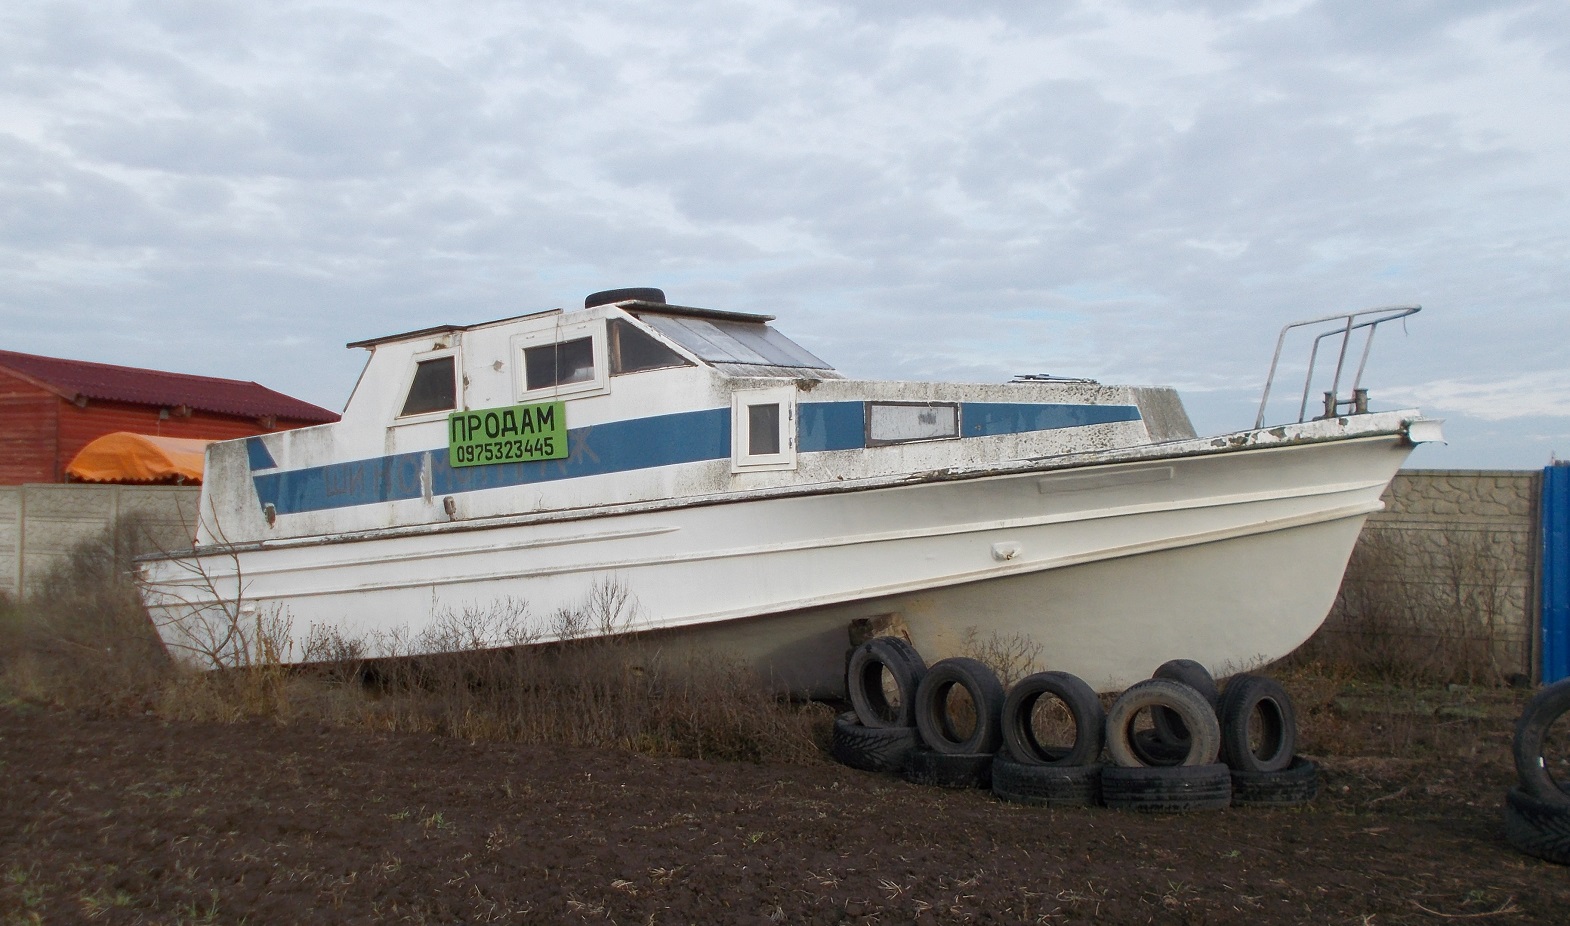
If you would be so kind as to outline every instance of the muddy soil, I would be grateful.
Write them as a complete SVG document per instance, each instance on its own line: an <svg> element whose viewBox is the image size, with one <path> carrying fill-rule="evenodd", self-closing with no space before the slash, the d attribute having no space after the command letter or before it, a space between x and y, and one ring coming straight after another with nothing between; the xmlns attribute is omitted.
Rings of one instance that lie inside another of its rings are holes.
<svg viewBox="0 0 1570 926"><path fill-rule="evenodd" d="M1518 855L1502 839L1501 802L1513 779L1507 754L1426 761L1327 759L1321 798L1302 808L1149 816L1101 809L1047 810L1001 803L986 793L939 791L822 762L802 765L743 764L258 723L218 726L82 715L12 703L0 712L0 923L931 923L1395 924L1452 922L1565 924L1570 921L1570 869Z"/></svg>

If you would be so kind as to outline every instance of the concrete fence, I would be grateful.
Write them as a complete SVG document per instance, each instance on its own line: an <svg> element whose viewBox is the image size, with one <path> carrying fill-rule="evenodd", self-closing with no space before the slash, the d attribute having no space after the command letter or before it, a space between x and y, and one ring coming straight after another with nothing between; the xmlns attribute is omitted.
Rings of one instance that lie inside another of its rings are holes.
<svg viewBox="0 0 1570 926"><path fill-rule="evenodd" d="M1386 509L1370 517L1355 551L1335 608L1318 636L1351 635L1371 652L1386 644L1405 658L1428 651L1438 661L1467 664L1481 676L1536 678L1541 660L1537 651L1540 553L1539 513L1540 471L1463 470L1419 470L1399 472L1384 495Z"/></svg>
<svg viewBox="0 0 1570 926"><path fill-rule="evenodd" d="M31 589L78 544L103 537L105 531L123 519L136 519L139 535L144 531L148 549L185 549L191 546L200 488L194 487L97 485L81 484L31 484L20 486L0 486L0 593L16 597Z"/></svg>

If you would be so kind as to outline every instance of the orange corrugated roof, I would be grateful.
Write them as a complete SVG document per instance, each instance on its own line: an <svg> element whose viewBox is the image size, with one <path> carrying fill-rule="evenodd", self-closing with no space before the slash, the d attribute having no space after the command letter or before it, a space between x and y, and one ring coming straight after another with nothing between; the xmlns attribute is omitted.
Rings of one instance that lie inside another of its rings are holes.
<svg viewBox="0 0 1570 926"><path fill-rule="evenodd" d="M100 437L86 445L67 466L67 475L81 481L119 483L176 483L199 484L202 480L205 451L210 440L145 435L128 432L114 432Z"/></svg>

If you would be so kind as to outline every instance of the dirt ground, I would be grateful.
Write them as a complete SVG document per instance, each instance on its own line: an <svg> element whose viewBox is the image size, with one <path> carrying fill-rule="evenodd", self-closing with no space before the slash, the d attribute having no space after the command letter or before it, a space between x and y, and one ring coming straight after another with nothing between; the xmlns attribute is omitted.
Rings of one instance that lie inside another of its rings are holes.
<svg viewBox="0 0 1570 926"><path fill-rule="evenodd" d="M0 711L0 922L11 923L1029 923L1570 923L1570 869L1520 856L1502 840L1501 801L1513 779L1507 755L1424 762L1365 759L1326 760L1324 794L1304 808L1148 816L1102 809L1050 810L1003 804L984 792L943 792L837 766L729 763L255 723L212 725L89 716L11 702Z"/></svg>

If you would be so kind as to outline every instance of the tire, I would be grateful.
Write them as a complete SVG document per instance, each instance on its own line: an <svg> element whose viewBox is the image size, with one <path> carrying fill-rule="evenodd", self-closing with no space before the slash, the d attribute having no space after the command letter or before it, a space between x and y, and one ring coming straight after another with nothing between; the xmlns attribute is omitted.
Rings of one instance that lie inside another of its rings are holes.
<svg viewBox="0 0 1570 926"><path fill-rule="evenodd" d="M1547 686L1528 702L1516 724L1512 752L1518 776L1520 790L1540 801L1570 806L1570 792L1565 789L1570 782L1560 783L1554 777L1545 760L1544 747L1549 730L1560 717L1570 709L1570 678Z"/></svg>
<svg viewBox="0 0 1570 926"><path fill-rule="evenodd" d="M1254 772L1234 770L1231 773L1233 805L1238 806L1291 806L1310 802L1317 796L1319 789L1319 771L1316 763L1296 755L1284 770L1269 772Z"/></svg>
<svg viewBox="0 0 1570 926"><path fill-rule="evenodd" d="M1036 806L1096 806L1101 802L1101 765L1077 765L1071 766L1022 763L1002 754L995 757L991 774L991 785L994 795L1004 801Z"/></svg>
<svg viewBox="0 0 1570 926"><path fill-rule="evenodd" d="M1152 678L1162 678L1180 682L1196 690L1214 707L1219 703L1220 691L1212 674L1201 664L1196 661L1187 659L1174 659L1162 664L1152 674Z"/></svg>
<svg viewBox="0 0 1570 926"><path fill-rule="evenodd" d="M1162 664L1152 674L1152 678L1164 678L1182 683L1199 692L1210 704L1214 711L1219 703L1220 694L1213 675L1200 663L1187 659L1175 659ZM1187 746L1188 732L1179 715L1169 709L1157 708L1152 711L1152 723L1157 733L1169 746L1177 747Z"/></svg>
<svg viewBox="0 0 1570 926"><path fill-rule="evenodd" d="M1297 727L1293 705L1284 688L1272 679L1250 675L1237 675L1230 681L1222 698L1220 710L1221 754L1223 761L1235 771L1262 773L1281 771L1291 765L1295 752ZM1256 715L1260 722L1261 737L1258 746L1251 745L1250 728Z"/></svg>
<svg viewBox="0 0 1570 926"><path fill-rule="evenodd" d="M989 753L971 754L949 754L935 752L927 749L915 748L907 756L903 772L905 780L917 784L955 789L990 788L994 755Z"/></svg>
<svg viewBox="0 0 1570 926"><path fill-rule="evenodd" d="M903 770L908 756L917 746L917 733L913 727L869 728L860 723L855 713L848 712L838 716L835 721L831 746L831 757L849 767L866 771L896 773Z"/></svg>
<svg viewBox="0 0 1570 926"><path fill-rule="evenodd" d="M1232 800L1230 772L1225 765L1218 763L1159 768L1105 766L1102 771L1102 800L1108 808L1159 813L1171 813L1221 809L1230 806Z"/></svg>
<svg viewBox="0 0 1570 926"><path fill-rule="evenodd" d="M923 743L930 751L950 755L996 754L1002 743L1001 716L1005 695L1002 684L991 670L977 660L965 657L953 657L940 661L929 668L917 688L915 700L915 723ZM962 738L954 727L946 709L948 695L955 685L965 688L975 708L975 723L969 735Z"/></svg>
<svg viewBox="0 0 1570 926"><path fill-rule="evenodd" d="M1518 788L1508 791L1504 808L1505 839L1514 847L1525 854L1563 865L1570 864L1570 806L1540 799Z"/></svg>
<svg viewBox="0 0 1570 926"><path fill-rule="evenodd" d="M666 299L664 292L660 289L649 287L632 287L602 291L591 294L585 298L585 307L589 308L621 301L632 300L638 300L657 303L665 303Z"/></svg>
<svg viewBox="0 0 1570 926"><path fill-rule="evenodd" d="M1140 712L1160 707L1175 711L1191 735L1180 766L1188 767L1209 765L1216 762L1220 745L1220 729L1214 713L1201 694L1184 684L1168 679L1150 679L1133 685L1119 696L1107 715L1106 744L1109 755L1117 766L1128 768L1152 767L1134 750L1132 742L1135 733L1133 726Z"/></svg>
<svg viewBox="0 0 1570 926"><path fill-rule="evenodd" d="M1173 740L1162 734L1158 719L1160 711L1176 716L1174 712L1161 708L1154 708L1152 712L1152 721L1157 724L1155 729L1138 731L1130 738L1130 746L1136 757L1147 767L1170 767L1182 765L1190 747L1190 740L1185 726L1183 739Z"/></svg>
<svg viewBox="0 0 1570 926"><path fill-rule="evenodd" d="M847 689L853 709L863 726L872 728L913 727L916 691L927 670L919 654L911 644L899 637L881 636L865 641L852 652L847 669ZM888 672L897 689L898 703L890 703L883 687L883 671Z"/></svg>
<svg viewBox="0 0 1570 926"><path fill-rule="evenodd" d="M1094 691L1081 678L1065 672L1049 671L1030 675L1016 683L1008 692L1001 711L1001 726L1003 741L1011 758L1017 763L1028 765L1074 767L1090 765L1098 760L1104 746L1105 726L1105 711ZM1052 697L1062 702L1069 712L1075 725L1074 741L1066 748L1040 743L1032 723L1033 710L1042 697Z"/></svg>

